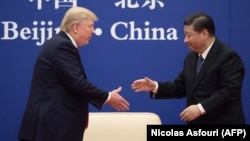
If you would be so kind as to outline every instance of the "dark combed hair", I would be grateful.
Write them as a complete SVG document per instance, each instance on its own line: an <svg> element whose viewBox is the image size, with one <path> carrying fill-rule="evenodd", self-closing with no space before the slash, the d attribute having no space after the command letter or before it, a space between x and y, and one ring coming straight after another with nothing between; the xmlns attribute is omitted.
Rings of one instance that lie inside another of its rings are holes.
<svg viewBox="0 0 250 141"><path fill-rule="evenodd" d="M193 25L194 30L198 32L200 32L204 29L207 29L210 35L215 35L215 27L214 22L212 18L212 17L205 13L201 12L195 12L197 13L192 13L192 14L186 17L183 23L185 24L183 25Z"/></svg>

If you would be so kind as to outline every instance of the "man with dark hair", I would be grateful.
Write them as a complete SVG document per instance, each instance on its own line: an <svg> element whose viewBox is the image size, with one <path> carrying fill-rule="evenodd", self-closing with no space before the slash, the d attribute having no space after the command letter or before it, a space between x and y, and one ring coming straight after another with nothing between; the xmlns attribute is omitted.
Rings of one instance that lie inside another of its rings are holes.
<svg viewBox="0 0 250 141"><path fill-rule="evenodd" d="M183 69L179 74L176 79L172 81L162 82L154 81L147 77L136 80L132 83L131 88L136 92L145 91L149 91L152 99L162 99L181 98L186 97L187 101L187 106L180 114L180 118L190 124L245 124L245 120L242 106L241 93L245 70L244 65L239 55L231 48L219 40L215 35L215 27L213 19L207 14L202 12L199 12L188 15L184 21L184 30L185 36L184 43L188 46L191 52L185 57Z"/></svg>

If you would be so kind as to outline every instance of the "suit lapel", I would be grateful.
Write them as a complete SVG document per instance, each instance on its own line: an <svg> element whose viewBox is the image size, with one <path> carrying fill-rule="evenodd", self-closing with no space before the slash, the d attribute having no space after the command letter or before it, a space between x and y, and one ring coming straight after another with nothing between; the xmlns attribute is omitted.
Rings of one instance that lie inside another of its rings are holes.
<svg viewBox="0 0 250 141"><path fill-rule="evenodd" d="M195 83L192 84L194 84L191 93L193 93L193 92L196 88L202 79L209 67L216 59L218 54L220 53L218 53L219 51L218 42L217 39L211 48L201 68L199 73L196 77L195 79L194 77L195 82L194 80ZM197 67L196 66L196 61L194 61L194 66L192 63L193 68ZM196 73L195 75L195 70L196 72L195 68L193 71L192 69L192 73L194 73L193 76L195 77Z"/></svg>
<svg viewBox="0 0 250 141"><path fill-rule="evenodd" d="M77 53L80 65L81 65L83 73L85 79L87 79L87 78L84 67L82 63L79 51L76 49L77 51Z"/></svg>
<svg viewBox="0 0 250 141"><path fill-rule="evenodd" d="M79 51L73 44L72 42L72 48L75 47L73 48L77 51L76 52L78 59L80 66L81 64L82 70L84 72L82 72L84 76L85 79L87 79L87 77L82 63ZM65 32L61 31L60 30L59 35L65 38L71 42L70 38L69 38Z"/></svg>

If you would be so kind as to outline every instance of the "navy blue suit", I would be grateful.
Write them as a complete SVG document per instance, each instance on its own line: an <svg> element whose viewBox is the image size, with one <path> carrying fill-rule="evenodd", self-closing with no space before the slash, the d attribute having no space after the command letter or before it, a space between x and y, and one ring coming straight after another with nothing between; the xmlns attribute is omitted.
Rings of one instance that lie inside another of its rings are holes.
<svg viewBox="0 0 250 141"><path fill-rule="evenodd" d="M108 92L97 87L86 79L84 69L82 65L80 56L78 51L66 34L61 31L46 43L42 49L35 63L31 86L28 102L25 111L21 125L18 138L22 140L41 141L82 141L83 135L88 114L88 103L93 104L96 108L101 109L108 96Z"/></svg>
<svg viewBox="0 0 250 141"><path fill-rule="evenodd" d="M162 99L181 98L186 97L187 101L187 106L195 104L201 103L205 110L207 114L201 116L188 124L245 124L245 121L242 106L241 93L242 85L244 77L245 70L244 65L242 61L236 52L231 48L216 39L209 52L197 77L196 76L196 62L198 57L197 53L191 52L185 57L184 63L183 70L174 81L170 82L159 82L159 87L158 92L155 96L155 99ZM151 95L152 98L152 92Z"/></svg>

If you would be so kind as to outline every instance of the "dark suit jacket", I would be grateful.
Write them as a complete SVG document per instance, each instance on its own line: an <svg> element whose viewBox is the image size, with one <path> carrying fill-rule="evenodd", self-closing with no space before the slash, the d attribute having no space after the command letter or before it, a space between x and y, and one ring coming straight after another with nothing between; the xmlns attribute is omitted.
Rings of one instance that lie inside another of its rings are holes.
<svg viewBox="0 0 250 141"><path fill-rule="evenodd" d="M35 63L29 98L28 101L21 125L19 135L19 139L37 141L82 141L84 131L88 112L88 104L89 102L99 109L101 109L108 96L108 92L98 88L93 84L87 80L85 74L78 51L66 34L62 31L46 43L42 49Z"/></svg>
<svg viewBox="0 0 250 141"><path fill-rule="evenodd" d="M241 97L241 92L245 69L242 61L235 51L216 39L207 56L199 73L196 78L196 70L197 53L191 52L185 57L184 63L183 70L174 81L170 82L159 82L159 87L158 92L155 97L157 99L162 99L179 98L186 97L187 101L187 106L195 104L201 103L205 110L206 110L206 114L201 116L197 119L191 122L191 124L245 124L245 121L243 113Z"/></svg>

